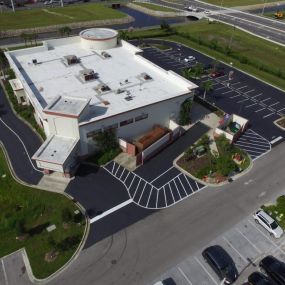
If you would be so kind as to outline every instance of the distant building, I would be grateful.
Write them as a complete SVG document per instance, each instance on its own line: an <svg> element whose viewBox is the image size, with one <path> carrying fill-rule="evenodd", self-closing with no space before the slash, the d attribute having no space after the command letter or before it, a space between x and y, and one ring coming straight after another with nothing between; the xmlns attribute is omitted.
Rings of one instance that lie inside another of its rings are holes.
<svg viewBox="0 0 285 285"><path fill-rule="evenodd" d="M131 140L148 131L156 124L168 128L171 121L175 121L178 117L181 103L185 100L193 97L193 91L197 86L172 71L166 71L146 59L141 55L143 51L127 42L118 40L118 32L110 29L97 28L82 31L79 36L45 41L42 46L11 51L5 53L17 77L13 84L18 101L34 106L36 120L46 133L47 139L33 157L37 163L38 167L48 170L66 173L70 172L76 163L77 156L85 156L93 152L96 148L94 137L99 132L109 129L115 129L118 137L127 140Z"/></svg>

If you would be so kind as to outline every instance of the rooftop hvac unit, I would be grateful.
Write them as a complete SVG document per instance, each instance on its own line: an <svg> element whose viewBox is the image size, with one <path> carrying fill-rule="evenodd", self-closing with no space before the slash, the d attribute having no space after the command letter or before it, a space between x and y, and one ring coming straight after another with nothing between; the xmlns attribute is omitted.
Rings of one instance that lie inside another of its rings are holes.
<svg viewBox="0 0 285 285"><path fill-rule="evenodd" d="M78 59L75 55L66 55L68 56L64 56L64 60L67 65L70 65L78 63L79 60Z"/></svg>
<svg viewBox="0 0 285 285"><path fill-rule="evenodd" d="M146 80L150 80L153 78L151 76L146 73L141 74L143 75L143 79Z"/></svg>
<svg viewBox="0 0 285 285"><path fill-rule="evenodd" d="M80 71L80 78L81 76L82 80L87 81L91 80L96 79L96 72L95 74L94 70L90 69L85 69Z"/></svg>
<svg viewBox="0 0 285 285"><path fill-rule="evenodd" d="M32 63L36 65L38 63L37 60L38 59L32 59Z"/></svg>
<svg viewBox="0 0 285 285"><path fill-rule="evenodd" d="M104 51L102 51L101 54L104 58L111 58L111 55L108 53Z"/></svg>
<svg viewBox="0 0 285 285"><path fill-rule="evenodd" d="M105 85L103 85L98 89L102 92L105 92L111 90L110 87L104 84Z"/></svg>

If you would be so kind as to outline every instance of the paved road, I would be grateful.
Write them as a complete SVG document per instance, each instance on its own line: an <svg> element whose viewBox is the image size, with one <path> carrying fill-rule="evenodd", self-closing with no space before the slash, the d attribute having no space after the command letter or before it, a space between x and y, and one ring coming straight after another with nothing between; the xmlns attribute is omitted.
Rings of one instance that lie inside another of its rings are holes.
<svg viewBox="0 0 285 285"><path fill-rule="evenodd" d="M18 177L23 181L32 184L37 184L42 177L42 173L38 171L34 163L29 159L36 151L42 143L37 135L22 121L16 117L12 111L10 106L4 93L2 88L0 86L0 140L4 144L7 151L15 172ZM24 147L20 140L22 140L26 147L26 150ZM13 131L13 132L9 129L10 127Z"/></svg>
<svg viewBox="0 0 285 285"><path fill-rule="evenodd" d="M152 0L152 2L166 6L183 9L185 5L191 5L199 8L202 10L207 10L211 11L211 15L207 17L217 20L239 27L258 36L262 37L266 39L272 40L285 46L285 23L279 21L275 21L270 19L253 14L236 10L229 8L225 8L207 4L199 1L191 0L184 1L172 3L166 1L160 0Z"/></svg>

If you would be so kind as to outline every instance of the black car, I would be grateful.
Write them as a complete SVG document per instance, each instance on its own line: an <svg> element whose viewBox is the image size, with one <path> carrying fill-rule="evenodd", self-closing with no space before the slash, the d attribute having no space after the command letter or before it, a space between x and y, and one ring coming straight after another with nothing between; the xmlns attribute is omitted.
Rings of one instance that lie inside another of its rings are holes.
<svg viewBox="0 0 285 285"><path fill-rule="evenodd" d="M267 256L260 261L259 265L264 272L266 272L267 275L278 284L281 285L285 285L285 263L282 262L276 258L270 255L268 256Z"/></svg>
<svg viewBox="0 0 285 285"><path fill-rule="evenodd" d="M207 248L202 252L202 254L207 263L208 263L217 274L221 280L225 279L224 282L226 284L231 284L236 280L238 276L238 272L234 263L232 259L228 253L220 246L219 245L215 245Z"/></svg>
<svg viewBox="0 0 285 285"><path fill-rule="evenodd" d="M249 284L252 285L273 285L273 283L269 281L268 277L263 274L259 272L253 272L250 276L249 274L248 280Z"/></svg>

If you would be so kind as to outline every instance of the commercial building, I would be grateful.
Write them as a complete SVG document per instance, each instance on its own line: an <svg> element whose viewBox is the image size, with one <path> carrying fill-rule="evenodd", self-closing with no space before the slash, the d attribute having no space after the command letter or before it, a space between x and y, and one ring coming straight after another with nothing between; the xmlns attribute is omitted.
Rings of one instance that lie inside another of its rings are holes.
<svg viewBox="0 0 285 285"><path fill-rule="evenodd" d="M10 64L16 75L15 92L19 101L34 106L36 120L43 128L47 136L46 140L33 157L37 163L38 167L48 170L69 173L76 164L78 158L92 153L96 147L95 137L97 133L109 129L115 129L118 137L124 140L129 141L150 130L155 124L168 128L178 117L181 103L193 96L193 91L197 86L172 71L167 71L157 66L143 57L142 50L125 41L119 41L117 31L109 29L97 28L82 31L79 36L45 41L42 46L6 52Z"/></svg>

